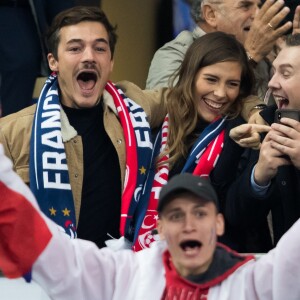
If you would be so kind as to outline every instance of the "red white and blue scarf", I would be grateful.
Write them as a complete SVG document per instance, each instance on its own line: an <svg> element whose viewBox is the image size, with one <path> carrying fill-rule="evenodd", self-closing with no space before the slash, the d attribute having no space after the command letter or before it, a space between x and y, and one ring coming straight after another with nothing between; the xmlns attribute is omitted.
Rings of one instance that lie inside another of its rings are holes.
<svg viewBox="0 0 300 300"><path fill-rule="evenodd" d="M219 118L207 126L195 142L191 150L185 165L181 172L189 172L204 177L208 177L215 166L217 162L223 147L226 122L226 117L222 118ZM146 202L144 199L140 202L147 206L142 213L138 216L140 220L139 231L135 236L134 250L138 251L149 246L156 238L152 231L156 228L158 216L156 210L160 191L163 185L164 185L168 182L169 170L168 164L161 164L157 170L153 159L151 168L145 189L145 197L149 199ZM160 132L157 136L154 146L154 157L157 157L165 148L167 142L168 132L168 115L166 117ZM163 156L159 162L161 163L167 160L168 156Z"/></svg>
<svg viewBox="0 0 300 300"><path fill-rule="evenodd" d="M34 118L31 137L30 148L30 187L37 200L42 211L50 218L63 228L70 237L75 238L76 234L75 223L76 225L75 211L68 170L66 155L61 133L61 120L59 94L57 78L54 73L47 79L39 97Z"/></svg>
<svg viewBox="0 0 300 300"><path fill-rule="evenodd" d="M141 197L151 164L153 146L151 138L151 132L147 117L143 109L133 101L125 96L122 90L118 89L109 81L106 86L106 90L112 95L123 130L126 147L126 172L124 188L122 196L121 215L120 232L128 241L132 243L136 231L138 231L137 224L137 219L133 217L139 213L137 212Z"/></svg>
<svg viewBox="0 0 300 300"><path fill-rule="evenodd" d="M63 228L72 238L76 238L76 231L75 227L76 221L74 204L69 177L67 161L66 155L61 133L60 105L57 76L53 73L46 81L38 101L32 131L30 149L30 187L36 198L42 211L50 218ZM151 157L153 146L151 140L151 133L146 114L141 107L126 96L110 82L108 82L105 89L113 98L124 133L126 148L126 173L123 193L122 197L120 231L122 235L132 243L136 225L133 217L136 213L137 208L151 162Z"/></svg>

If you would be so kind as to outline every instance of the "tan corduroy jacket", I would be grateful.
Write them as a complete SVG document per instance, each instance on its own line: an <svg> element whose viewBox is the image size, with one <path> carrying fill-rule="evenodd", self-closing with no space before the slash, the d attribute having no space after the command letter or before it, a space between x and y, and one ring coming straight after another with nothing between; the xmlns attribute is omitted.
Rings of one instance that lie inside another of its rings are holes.
<svg viewBox="0 0 300 300"><path fill-rule="evenodd" d="M29 184L29 165L30 141L32 126L36 105L33 105L16 113L0 119L0 141L3 145L7 156L12 160L14 169L25 183ZM77 223L78 223L81 201L81 197L83 178L83 149L81 137L77 133L75 129L70 125L66 115L61 108L61 114L62 136L65 147L70 180L74 201ZM167 96L167 89L148 91L143 91L131 82L123 81L117 84L125 93L130 98L138 104L142 106L148 117L151 128L155 128L160 126L166 114L165 100ZM123 130L119 121L114 103L112 97L105 91L103 95L104 117L104 127L116 150L118 155L121 173L121 184L123 189L125 173L126 156Z"/></svg>

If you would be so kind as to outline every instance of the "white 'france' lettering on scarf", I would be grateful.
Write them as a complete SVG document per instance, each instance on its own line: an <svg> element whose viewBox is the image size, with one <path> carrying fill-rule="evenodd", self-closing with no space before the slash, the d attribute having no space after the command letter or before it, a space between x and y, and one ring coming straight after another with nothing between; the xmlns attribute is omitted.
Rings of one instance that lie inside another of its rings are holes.
<svg viewBox="0 0 300 300"><path fill-rule="evenodd" d="M142 112L140 106L139 106L129 98L125 98L124 100L129 107L130 105L131 113L130 111L133 128L134 127L135 128L139 127L139 130L135 130L136 138L137 145L140 147L144 147L152 149L153 148L148 128L149 128L149 124L147 120L146 115L143 110ZM142 129L145 128L145 130ZM142 132L142 134L139 133Z"/></svg>
<svg viewBox="0 0 300 300"><path fill-rule="evenodd" d="M46 97L46 98L43 104L43 109L46 110L54 109L59 110L60 108L59 104L49 104L50 101L52 101L52 95L58 96L58 91L56 90L51 90L51 89L47 92Z"/></svg>
<svg viewBox="0 0 300 300"><path fill-rule="evenodd" d="M66 155L64 151L64 147L61 134L60 110L60 106L57 104L51 104L52 99L52 95L57 96L57 91L49 90L47 94L42 108L46 111L41 114L43 119L41 126L43 128L58 128L55 130L42 134L41 139L42 144L47 146L51 148L63 150L62 152L45 151L42 155L43 178L44 182L44 188L62 189L67 190L71 190L70 183L62 183L61 176L60 172L55 172L54 181L49 181L49 173L47 170L67 171L68 169L66 161Z"/></svg>

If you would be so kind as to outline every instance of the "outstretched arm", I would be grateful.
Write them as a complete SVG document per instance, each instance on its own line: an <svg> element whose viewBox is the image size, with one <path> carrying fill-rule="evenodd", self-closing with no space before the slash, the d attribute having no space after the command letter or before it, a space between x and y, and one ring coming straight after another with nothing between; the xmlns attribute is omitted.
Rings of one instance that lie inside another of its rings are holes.
<svg viewBox="0 0 300 300"><path fill-rule="evenodd" d="M2 146L0 143L0 268L5 276L12 278L20 277L32 269L32 277L47 293L53 299L111 299L115 291L117 271L124 274L128 280L121 281L121 291L127 290L132 276L131 270L137 270L134 254L129 251L122 251L115 253L108 249L100 250L91 242L80 240L71 240L65 233L61 232L57 225L41 213L34 197L29 189L12 169L12 165L9 159L4 155Z"/></svg>
<svg viewBox="0 0 300 300"><path fill-rule="evenodd" d="M34 262L46 247L50 240L52 235L39 211L38 206L32 194L28 188L19 177L12 170L12 164L10 160L4 156L2 145L0 143L0 235L0 268L6 277L15 278L22 276L30 270Z"/></svg>
<svg viewBox="0 0 300 300"><path fill-rule="evenodd" d="M254 265L254 275L251 279L254 283L257 294L264 295L265 299L283 299L296 300L300 299L300 287L299 283L300 271L300 219L286 233L280 240L277 245L276 248L258 260Z"/></svg>

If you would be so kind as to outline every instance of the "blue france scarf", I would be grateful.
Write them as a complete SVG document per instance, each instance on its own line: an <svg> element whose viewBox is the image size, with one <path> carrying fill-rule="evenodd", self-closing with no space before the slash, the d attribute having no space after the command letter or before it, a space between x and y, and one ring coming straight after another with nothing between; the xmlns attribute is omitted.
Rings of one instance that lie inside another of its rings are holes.
<svg viewBox="0 0 300 300"><path fill-rule="evenodd" d="M74 204L69 177L68 169L64 145L62 139L61 133L60 104L58 90L58 84L56 74L50 76L46 81L38 101L32 131L30 149L30 187L36 197L41 209L46 215L63 228L65 232L73 238L77 237L75 227L76 221ZM121 232L128 240L132 241L134 233L136 229L136 223L133 217L136 213L141 194L143 188L147 177L147 173L151 163L152 144L150 127L145 113L141 107L127 97L110 82L108 82L106 88L107 92L112 96L122 125L126 142L126 177L124 186L124 190L130 190L125 200L123 192L122 205L124 211L121 215L121 223L125 226L121 228ZM134 180L132 180L132 174L136 174ZM136 163L134 167L129 161Z"/></svg>
<svg viewBox="0 0 300 300"><path fill-rule="evenodd" d="M149 169L145 183L143 188L141 191L140 201L137 205L135 210L134 223L134 234L133 239L134 251L138 251L144 248L143 246L136 244L139 237L143 239L141 229L143 223L146 215L147 210L149 206L149 202L151 201L150 195L155 175L156 171L156 158L158 157L161 147L161 143L162 137L161 130L156 136L154 144L154 148L152 152Z"/></svg>
<svg viewBox="0 0 300 300"><path fill-rule="evenodd" d="M30 187L37 200L42 211L51 219L63 228L66 233L72 238L76 238L76 231L75 226L76 222L73 198L69 178L68 169L64 145L62 139L61 130L60 105L57 79L56 75L50 75L46 81L38 100L35 114L33 124L30 145Z"/></svg>
<svg viewBox="0 0 300 300"><path fill-rule="evenodd" d="M224 128L225 128L226 124L226 117L222 118L220 118L215 121L211 123L205 128L196 141L193 146L191 150L187 160L181 172L184 173L193 173L193 171L197 165L198 163L199 158L205 150L208 144L217 137Z"/></svg>
<svg viewBox="0 0 300 300"><path fill-rule="evenodd" d="M139 231L139 227L140 225L135 217L139 213L138 209L141 204L141 201L145 201L148 199L141 199L142 192L145 184L151 163L152 151L153 147L150 128L147 116L144 111L140 106L130 99L119 89L117 90L115 86L109 81L106 86L106 89L113 98L123 130L126 146L126 175L122 199L120 229L121 234L125 236L126 239L132 243L134 238L135 233Z"/></svg>
<svg viewBox="0 0 300 300"><path fill-rule="evenodd" d="M141 200L136 211L136 217L137 223L136 228L141 230L138 233L136 230L134 237L135 250L140 250L149 246L155 240L155 236L152 234L152 230L156 227L157 214L156 210L158 199L159 190L168 180L169 169L168 164L165 164L158 169L156 165L156 159L165 147L168 133L168 118L166 117L165 121L160 131L157 135L154 146L153 155L151 162L152 164L148 174L147 180L142 193ZM195 168L198 167L199 160L211 142L215 140L222 132L227 124L226 117L215 120L206 127L195 142L190 152L186 163L181 172L186 172L193 173ZM167 158L166 156L161 158L160 162L164 162Z"/></svg>

